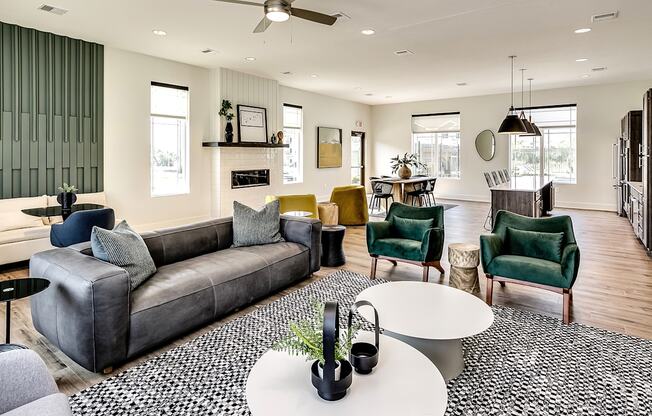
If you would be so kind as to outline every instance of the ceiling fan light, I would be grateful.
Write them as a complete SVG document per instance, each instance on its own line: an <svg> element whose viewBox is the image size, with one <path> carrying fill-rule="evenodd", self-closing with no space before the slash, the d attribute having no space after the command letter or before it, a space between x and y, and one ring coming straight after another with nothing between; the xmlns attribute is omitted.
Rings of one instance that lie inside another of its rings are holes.
<svg viewBox="0 0 652 416"><path fill-rule="evenodd" d="M290 16L286 11L282 11L280 10L276 11L272 10L268 10L266 14L267 19L274 22L283 22L288 20Z"/></svg>

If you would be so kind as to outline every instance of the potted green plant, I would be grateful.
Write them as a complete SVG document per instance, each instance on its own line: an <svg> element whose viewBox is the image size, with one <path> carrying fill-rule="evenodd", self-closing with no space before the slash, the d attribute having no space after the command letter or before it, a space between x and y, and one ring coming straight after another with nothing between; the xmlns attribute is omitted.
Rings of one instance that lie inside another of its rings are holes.
<svg viewBox="0 0 652 416"><path fill-rule="evenodd" d="M272 349L276 351L283 351L293 356L305 356L307 361L318 361L319 376L323 378L323 368L325 361L324 357L323 342L324 304L313 299L311 307L314 314L307 319L289 323L289 330L285 337L273 344ZM351 350L352 342L359 330L359 325L353 325L340 335L340 339L336 341L335 348L335 357L337 364L335 372L335 381L339 380L341 367L340 362L347 359Z"/></svg>
<svg viewBox="0 0 652 416"><path fill-rule="evenodd" d="M222 105L218 115L225 117L226 121L227 121L225 129L225 140L229 143L233 142L233 127L231 121L235 115L231 111L233 108L230 100L222 99Z"/></svg>
<svg viewBox="0 0 652 416"><path fill-rule="evenodd" d="M427 168L423 163L419 162L417 155L410 153L411 154L405 153L402 157L399 155L391 159L391 163L392 173L394 174L398 173L398 176L403 179L409 179L412 175L412 171L409 167L414 167L415 169L422 168Z"/></svg>
<svg viewBox="0 0 652 416"><path fill-rule="evenodd" d="M77 200L76 193L78 190L74 185L70 185L64 182L62 186L58 188L60 193L57 197L57 201L61 204L63 210L70 210L72 206Z"/></svg>

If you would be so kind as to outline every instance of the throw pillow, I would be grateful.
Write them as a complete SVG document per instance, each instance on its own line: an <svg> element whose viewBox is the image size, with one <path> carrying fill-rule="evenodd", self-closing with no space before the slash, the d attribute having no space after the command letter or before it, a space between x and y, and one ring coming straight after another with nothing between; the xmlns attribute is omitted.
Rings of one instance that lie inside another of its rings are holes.
<svg viewBox="0 0 652 416"><path fill-rule="evenodd" d="M554 233L527 231L507 227L506 232L506 246L510 254L542 259L552 261L557 263L561 263L561 253L562 243L564 236L564 232Z"/></svg>
<svg viewBox="0 0 652 416"><path fill-rule="evenodd" d="M44 223L40 217L30 216L21 212L2 212L0 215L0 232L21 229L27 228L42 227Z"/></svg>
<svg viewBox="0 0 652 416"><path fill-rule="evenodd" d="M270 244L284 241L280 233L280 204L278 200L267 203L260 211L258 211L234 200L233 227L233 247L241 247L246 246Z"/></svg>
<svg viewBox="0 0 652 416"><path fill-rule="evenodd" d="M434 219L416 219L400 217L393 215L390 220L390 225L394 234L401 238L419 241L422 241L423 237L429 229L433 227Z"/></svg>
<svg viewBox="0 0 652 416"><path fill-rule="evenodd" d="M144 241L140 235L129 227L126 221L122 220L113 230L108 230L93 226L91 234L91 246L94 256L99 259L111 263L124 269L129 273L131 291L136 288L156 272L156 267L147 247Z"/></svg>

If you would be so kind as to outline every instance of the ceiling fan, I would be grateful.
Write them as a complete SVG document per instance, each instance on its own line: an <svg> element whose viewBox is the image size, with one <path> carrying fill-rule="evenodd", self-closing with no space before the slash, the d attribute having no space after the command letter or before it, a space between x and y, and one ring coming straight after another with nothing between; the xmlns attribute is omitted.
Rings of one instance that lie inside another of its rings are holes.
<svg viewBox="0 0 652 416"><path fill-rule="evenodd" d="M291 7L291 3L295 0L266 0L264 4L241 0L214 0L216 1L253 6L263 7L265 15L258 25L254 28L253 33L259 33L263 32L274 22L282 22L287 20L292 16L318 23L331 26L337 21L337 17L332 16L309 10Z"/></svg>

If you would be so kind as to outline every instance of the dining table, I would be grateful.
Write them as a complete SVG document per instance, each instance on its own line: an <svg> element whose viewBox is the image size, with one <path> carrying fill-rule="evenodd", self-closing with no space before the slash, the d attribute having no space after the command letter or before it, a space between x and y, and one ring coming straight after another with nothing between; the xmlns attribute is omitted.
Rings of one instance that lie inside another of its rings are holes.
<svg viewBox="0 0 652 416"><path fill-rule="evenodd" d="M406 192L413 190L415 184L420 183L431 181L438 178L434 176L423 176L413 177L415 176L405 179L398 177L383 177L373 182L377 182L392 184L392 192L394 201L404 203L404 196Z"/></svg>

